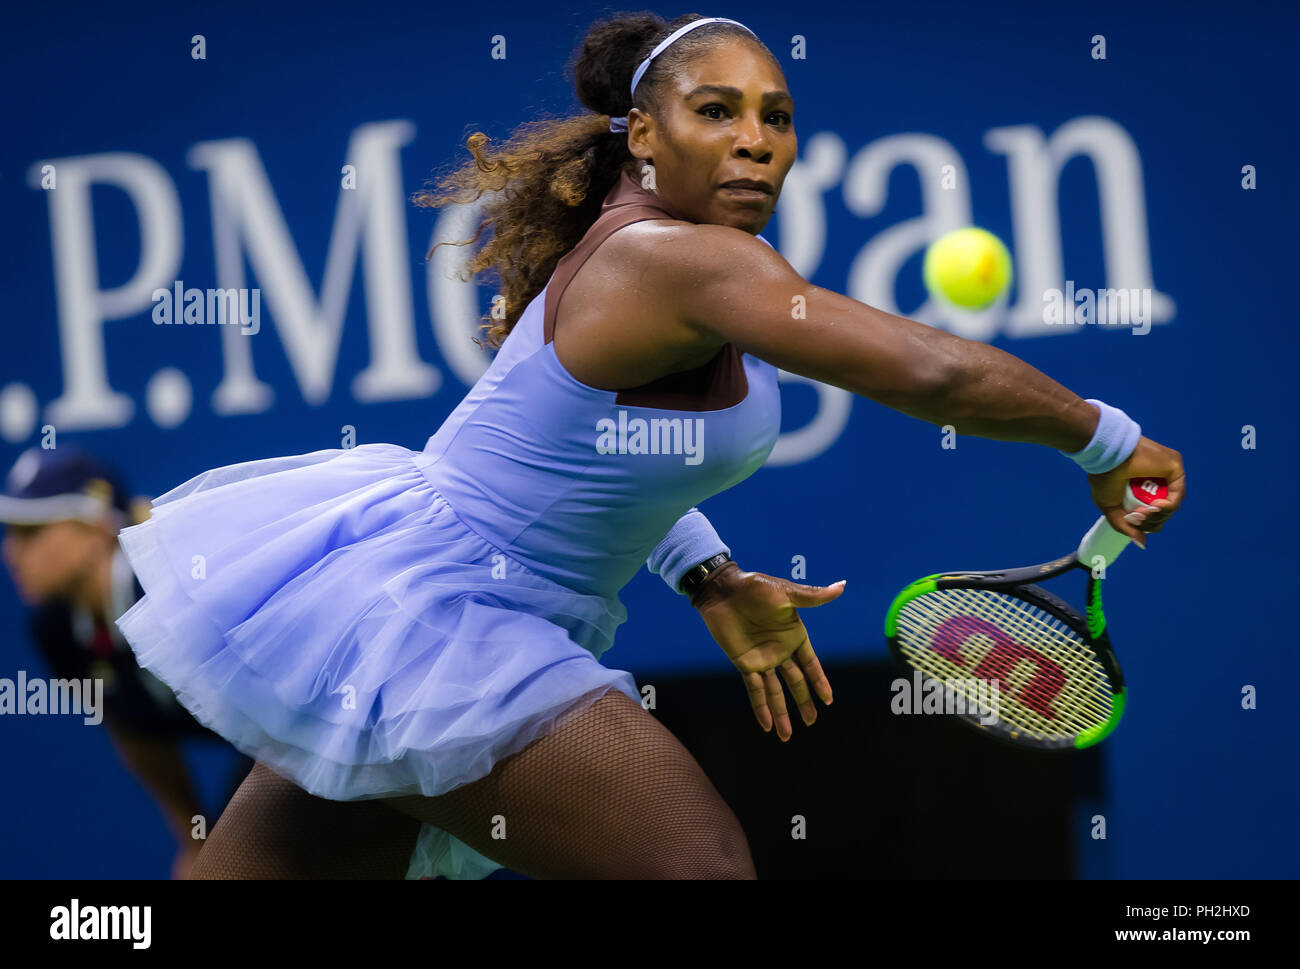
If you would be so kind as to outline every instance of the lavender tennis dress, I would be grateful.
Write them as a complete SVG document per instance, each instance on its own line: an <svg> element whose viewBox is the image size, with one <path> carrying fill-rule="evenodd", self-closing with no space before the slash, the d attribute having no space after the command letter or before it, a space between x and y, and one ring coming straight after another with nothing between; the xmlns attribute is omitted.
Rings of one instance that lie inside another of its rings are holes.
<svg viewBox="0 0 1300 969"><path fill-rule="evenodd" d="M412 794L437 795L485 776L494 765L613 689L641 700L632 675L599 662L627 614L617 595L677 520L695 504L745 479L763 463L780 430L777 369L728 345L707 365L628 391L589 388L565 372L552 343L558 298L581 264L611 232L639 220L673 218L654 195L625 174L607 195L599 218L528 307L487 370L421 451L380 443L251 461L206 471L154 500L151 519L121 532L120 541L146 593L117 623L143 666L166 683L195 717L243 751L316 796L343 801ZM424 825L407 877L480 878L501 866L442 830Z"/></svg>

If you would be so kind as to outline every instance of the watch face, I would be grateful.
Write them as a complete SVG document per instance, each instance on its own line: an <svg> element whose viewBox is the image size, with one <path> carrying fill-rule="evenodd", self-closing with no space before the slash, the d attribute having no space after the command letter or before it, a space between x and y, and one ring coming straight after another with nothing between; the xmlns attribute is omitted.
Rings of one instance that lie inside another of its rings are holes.
<svg viewBox="0 0 1300 969"><path fill-rule="evenodd" d="M731 560L726 553L720 553L710 559L691 568L680 581L679 586L683 591L691 592L713 572Z"/></svg>

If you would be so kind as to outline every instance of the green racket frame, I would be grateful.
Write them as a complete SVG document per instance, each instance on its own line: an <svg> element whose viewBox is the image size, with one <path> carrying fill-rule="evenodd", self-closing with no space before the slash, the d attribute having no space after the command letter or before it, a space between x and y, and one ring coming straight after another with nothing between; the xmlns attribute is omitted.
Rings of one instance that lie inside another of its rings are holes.
<svg viewBox="0 0 1300 969"><path fill-rule="evenodd" d="M1054 616L1076 633L1095 654L1110 683L1112 700L1109 718L1069 739L1046 740L1028 735L1000 721L992 724L981 723L976 713L954 713L956 718L994 738L1021 748L1044 750L1075 750L1095 746L1112 733L1122 717L1126 704L1127 692L1121 669L1111 646L1101 599L1100 582L1075 554L1042 565L1002 571L937 573L920 578L906 586L893 600L885 619L885 631L892 659L900 671L920 672L925 681L934 679L906 660L898 630L898 617L905 605L915 599L938 590L955 589L980 589L993 591L1018 599ZM1064 601L1032 582L1059 576L1075 568L1087 571L1086 618Z"/></svg>

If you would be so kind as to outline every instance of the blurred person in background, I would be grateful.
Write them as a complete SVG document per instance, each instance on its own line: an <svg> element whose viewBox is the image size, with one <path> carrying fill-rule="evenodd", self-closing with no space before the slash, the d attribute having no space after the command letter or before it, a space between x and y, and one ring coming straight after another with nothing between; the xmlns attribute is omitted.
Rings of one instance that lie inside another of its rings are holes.
<svg viewBox="0 0 1300 969"><path fill-rule="evenodd" d="M203 841L193 836L195 815L205 815L182 755L180 740L199 737L225 744L178 703L170 689L139 665L114 622L144 594L116 539L121 528L138 520L132 509L147 516L148 501L129 501L117 474L80 448L61 446L53 449L32 448L23 453L9 471L0 500L0 522L4 522L3 559L23 603L31 608L29 631L55 678L103 682L103 722L124 764L153 797L177 843L171 877L186 878ZM227 793L233 793L253 764L241 754Z"/></svg>

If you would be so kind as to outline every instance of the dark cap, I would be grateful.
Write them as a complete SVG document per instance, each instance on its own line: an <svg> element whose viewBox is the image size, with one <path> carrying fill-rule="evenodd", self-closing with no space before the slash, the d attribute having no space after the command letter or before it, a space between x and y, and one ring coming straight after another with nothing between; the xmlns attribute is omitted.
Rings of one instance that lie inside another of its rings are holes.
<svg viewBox="0 0 1300 969"><path fill-rule="evenodd" d="M0 500L0 522L15 524L43 524L63 520L100 521L107 509L113 508L123 516L128 516L129 501L117 475L108 467L88 453L74 446L62 445L51 449L33 447L22 453L8 473Z"/></svg>

